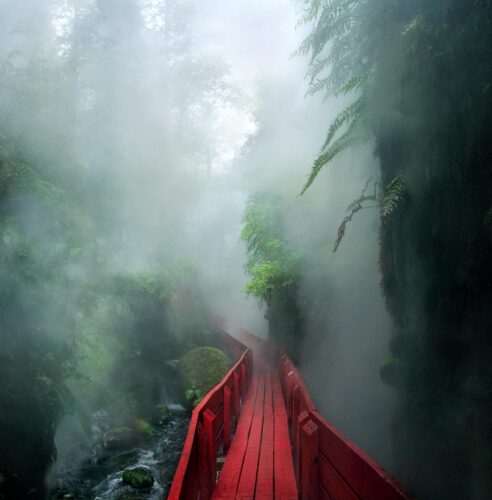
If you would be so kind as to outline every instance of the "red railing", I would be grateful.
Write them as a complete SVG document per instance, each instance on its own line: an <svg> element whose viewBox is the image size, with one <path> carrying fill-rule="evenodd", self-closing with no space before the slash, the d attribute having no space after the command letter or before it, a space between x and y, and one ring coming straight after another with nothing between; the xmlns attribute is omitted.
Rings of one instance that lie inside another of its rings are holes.
<svg viewBox="0 0 492 500"><path fill-rule="evenodd" d="M218 386L209 393L193 412L188 433L168 499L176 500L209 499L215 486L217 453L222 445L225 454L230 445L233 422L237 420L252 372L254 355L256 369L261 370L263 362L271 367L277 364L289 418L296 477L300 498L308 500L343 499L393 500L413 498L372 459L341 433L318 412L298 371L288 357L270 343L255 336L246 330L231 328L221 318L213 318L212 322L216 328L224 346L239 359Z"/></svg>
<svg viewBox="0 0 492 500"><path fill-rule="evenodd" d="M278 351L280 376L289 418L296 471L296 477L301 499L374 499L381 500L413 498L372 459L341 433L318 412L298 371L286 355Z"/></svg>
<svg viewBox="0 0 492 500"><path fill-rule="evenodd" d="M222 447L225 453L230 447L232 427L239 417L241 402L245 396L251 376L253 363L251 350L221 329L218 333L224 345L238 360L218 385L210 392L206 396L193 411L187 435L180 460L171 488L168 499L179 500L209 499L215 485L217 454Z"/></svg>

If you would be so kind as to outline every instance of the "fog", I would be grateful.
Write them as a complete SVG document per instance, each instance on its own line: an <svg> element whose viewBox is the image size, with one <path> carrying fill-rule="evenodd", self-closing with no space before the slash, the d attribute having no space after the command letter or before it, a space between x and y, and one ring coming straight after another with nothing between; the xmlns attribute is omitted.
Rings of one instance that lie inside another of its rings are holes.
<svg viewBox="0 0 492 500"><path fill-rule="evenodd" d="M59 280L33 291L36 317L56 345L63 345L86 319L81 331L98 336L108 325L102 304L90 313L80 312L76 319L61 317L59 297L66 298L65 313L73 306L69 296L77 279L98 283L129 273L148 272L163 265L172 270L184 265L193 268L192 281L207 314L218 314L266 339L268 332L265 307L245 294L247 249L241 238L243 213L250 197L258 192L268 192L283 200L283 225L287 239L303 263L299 288L305 326L298 364L319 410L370 455L392 471L391 425L395 393L381 381L377 367L388 357L388 343L394 328L379 287L377 211L366 211L351 223L337 253L331 251L348 205L359 196L369 177L379 178L370 143L339 156L303 197L299 194L331 121L346 103L346 98L323 101L320 96L306 97L307 59L291 56L306 35L306 27L298 27L299 6L289 0L249 1L84 0L0 1L0 104L2 111L0 138L10 145L9 157L32 167L58 191L72 198L73 218L59 223L27 195L13 192L1 202L11 216L22 220L22 233L55 261L61 246L81 257L58 263ZM73 434L83 434L75 418L64 417L56 436L59 457L72 457ZM110 333L107 342L109 352L116 352L121 338ZM72 381L74 393L84 401L84 389ZM3 329L2 336L12 335L15 327Z"/></svg>

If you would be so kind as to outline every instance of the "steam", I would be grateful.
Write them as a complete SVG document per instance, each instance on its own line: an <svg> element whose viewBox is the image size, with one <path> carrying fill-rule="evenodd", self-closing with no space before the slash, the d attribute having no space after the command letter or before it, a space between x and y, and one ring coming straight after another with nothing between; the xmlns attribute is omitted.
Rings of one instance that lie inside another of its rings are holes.
<svg viewBox="0 0 492 500"><path fill-rule="evenodd" d="M206 299L208 310L263 336L268 332L263 310L242 292L247 279L244 273L245 249L239 240L242 212L251 193L265 189L288 200L288 212L283 214L288 235L298 252L316 265L305 270L301 288L309 334L305 340L300 367L319 409L347 434L387 467L391 465L391 451L380 443L388 443L393 394L379 381L378 366L385 358L392 326L380 294L377 261L377 213L366 212L353 222L337 254L331 253L336 231L348 205L377 170L368 147L338 159L303 197L297 197L328 123L343 103L305 99L305 61L289 57L304 37L301 29L296 29L296 12L290 0L235 2L216 0L208 2L156 0L53 0L37 2L0 1L0 55L8 67L1 78L0 99L3 115L9 119L9 132L28 163L31 157L38 157L50 175L50 162L66 163L66 175L51 180L61 188L74 188L89 216L83 223L94 236L94 248L105 274L144 270L165 257L170 263L186 259L198 270L197 281ZM63 272L79 276L96 272L83 262ZM48 91L41 96L36 86L38 80L48 81ZM314 304L325 303L326 316L315 316ZM35 221L28 229L39 238L50 237L39 233ZM30 213L24 200L15 201Z"/></svg>

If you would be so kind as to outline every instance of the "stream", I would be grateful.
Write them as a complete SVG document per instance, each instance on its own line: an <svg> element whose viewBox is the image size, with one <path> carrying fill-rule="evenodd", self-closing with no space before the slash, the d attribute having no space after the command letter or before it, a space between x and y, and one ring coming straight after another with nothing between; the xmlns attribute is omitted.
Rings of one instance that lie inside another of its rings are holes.
<svg viewBox="0 0 492 500"><path fill-rule="evenodd" d="M99 444L104 430L107 426L107 413L97 411L92 417L93 443L99 443L92 447L92 453L87 455L82 461L73 461L74 465L69 465L69 460L57 473L53 481L54 486L49 496L50 500L67 499L82 500L154 500L166 498L179 460L189 424L190 414L179 405L170 405L171 414L167 423L156 429L156 434L145 446L116 451L103 450ZM151 472L155 480L152 489L142 491L125 484L122 479L124 470L137 468Z"/></svg>

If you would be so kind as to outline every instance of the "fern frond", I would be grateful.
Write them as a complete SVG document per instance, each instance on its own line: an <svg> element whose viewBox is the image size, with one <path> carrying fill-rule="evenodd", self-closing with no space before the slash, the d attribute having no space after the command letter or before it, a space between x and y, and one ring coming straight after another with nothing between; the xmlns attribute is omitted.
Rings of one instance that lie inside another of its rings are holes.
<svg viewBox="0 0 492 500"><path fill-rule="evenodd" d="M325 69L326 69L329 63L330 59L331 58L327 57L325 58L320 58L313 62L314 63L310 66L307 74L310 78L310 84L312 84L318 75Z"/></svg>
<svg viewBox="0 0 492 500"><path fill-rule="evenodd" d="M325 4L320 14L313 32L313 54L312 59L314 59L323 49L328 41L339 38L348 32L352 25L353 17L353 8L357 3L358 0L331 0Z"/></svg>
<svg viewBox="0 0 492 500"><path fill-rule="evenodd" d="M362 75L357 75L352 78L335 93L336 98L337 97L351 93L360 89L364 83L366 83L370 76L369 72Z"/></svg>
<svg viewBox="0 0 492 500"><path fill-rule="evenodd" d="M331 75L325 78L317 78L311 82L306 93L306 96L311 96L319 92L324 90L328 95L334 94L335 90L335 84L334 79Z"/></svg>
<svg viewBox="0 0 492 500"><path fill-rule="evenodd" d="M361 118L363 109L366 103L366 99L364 95L339 113L332 123L326 138L321 148L322 153L329 145L338 131L340 130L343 125L350 121L354 122L358 122Z"/></svg>
<svg viewBox="0 0 492 500"><path fill-rule="evenodd" d="M380 213L383 220L392 214L396 209L402 205L406 197L406 188L401 176L397 176L382 190L380 201Z"/></svg>
<svg viewBox="0 0 492 500"><path fill-rule="evenodd" d="M309 7L305 11L304 15L299 19L298 26L303 24L307 24L311 22L318 17L321 7L323 0L312 0L309 2Z"/></svg>
<svg viewBox="0 0 492 500"><path fill-rule="evenodd" d="M353 145L364 141L367 137L356 125L354 122L351 127L324 152L316 159L306 182L300 194L303 195L315 180L322 168L330 162L340 153Z"/></svg>
<svg viewBox="0 0 492 500"><path fill-rule="evenodd" d="M377 203L378 203L378 199L377 196L373 195L365 195L358 198L348 205L347 210L352 210L358 205L360 205L367 201L371 201Z"/></svg>

